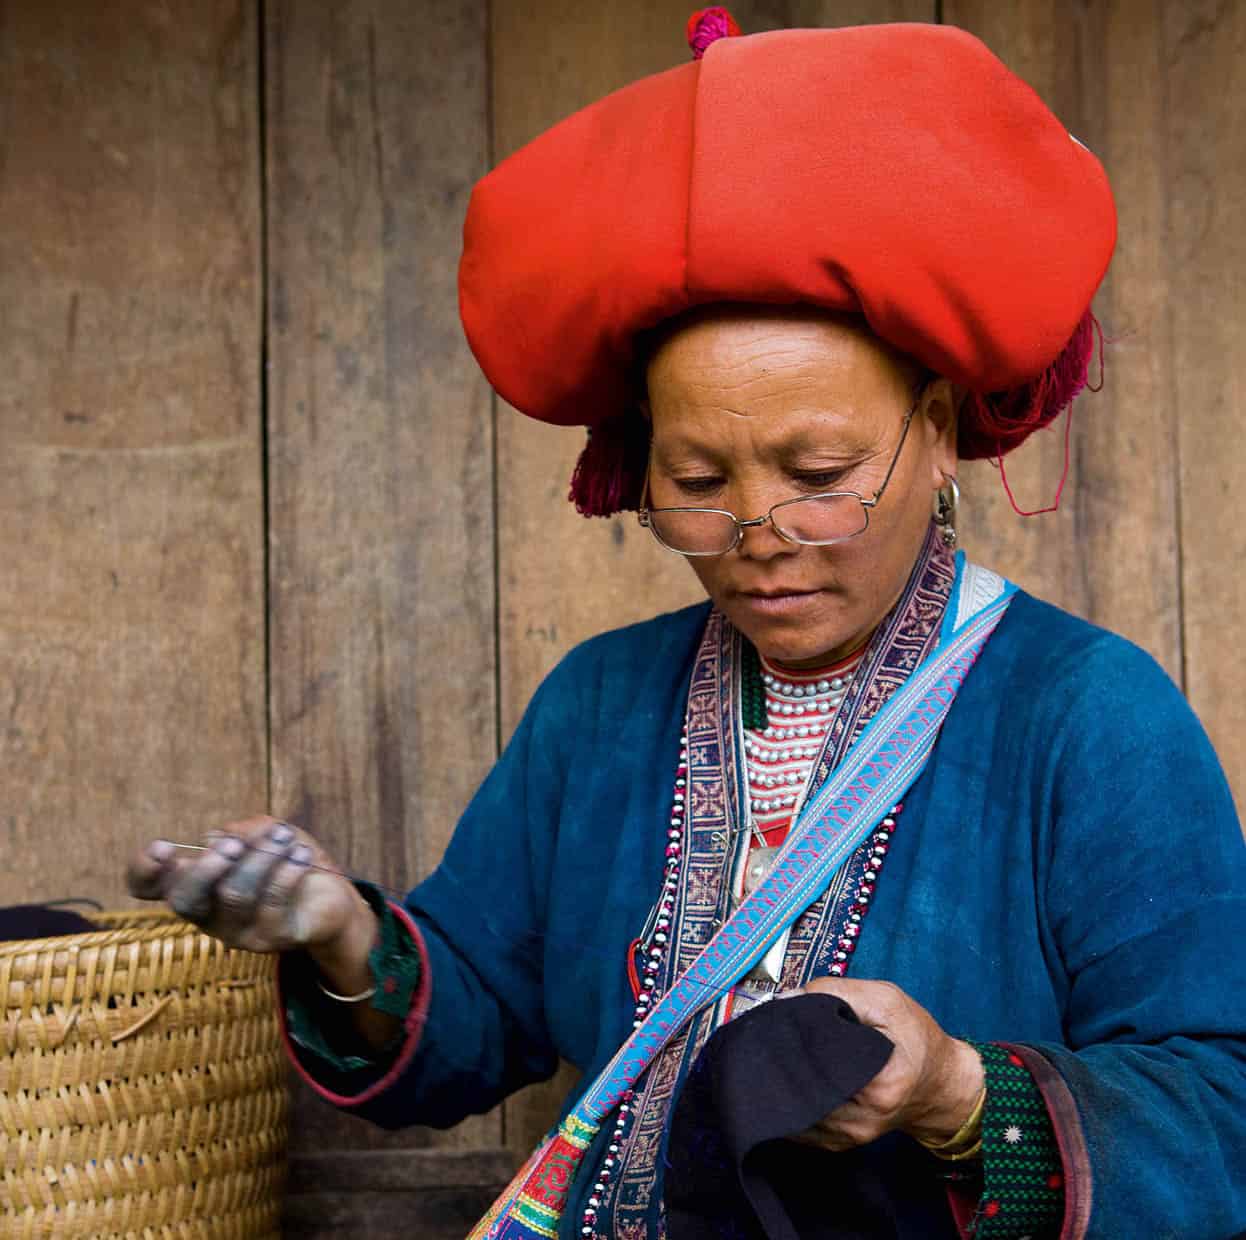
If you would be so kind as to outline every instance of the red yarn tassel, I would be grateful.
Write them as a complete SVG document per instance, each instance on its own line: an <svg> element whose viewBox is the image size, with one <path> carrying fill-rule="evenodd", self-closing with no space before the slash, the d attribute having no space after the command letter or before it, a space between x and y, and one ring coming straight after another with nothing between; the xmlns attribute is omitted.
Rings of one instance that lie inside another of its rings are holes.
<svg viewBox="0 0 1246 1240"><path fill-rule="evenodd" d="M967 398L960 439L960 454L967 458L989 456L999 468L1004 489L1016 514L1029 517L1058 510L1070 469L1072 403L1081 390L1101 391L1104 377L1104 338L1100 323L1088 310L1066 347L1045 372L1029 384L1011 391L984 395L973 393ZM1034 431L1051 423L1064 409L1068 411L1065 433L1063 472L1052 504L1032 510L1020 509L1006 476L1003 456ZM1097 385L1089 384L1088 373L1097 338L1099 354L1099 379Z"/></svg>
<svg viewBox="0 0 1246 1240"><path fill-rule="evenodd" d="M1033 510L1024 510L1019 507L1008 481L1002 451L994 462L1000 471L1001 481L1008 499L1015 513L1023 517L1030 517L1058 511L1064 488L1070 471L1071 455L1071 429L1072 405L1067 409L1064 443L1064 461L1062 473L1052 504Z"/></svg>
<svg viewBox="0 0 1246 1240"><path fill-rule="evenodd" d="M639 508L648 466L649 438L648 424L637 414L633 413L609 419L589 429L587 442L579 458L571 479L569 497L583 516L610 516L624 510Z"/></svg>
<svg viewBox="0 0 1246 1240"><path fill-rule="evenodd" d="M1015 389L992 393L970 393L966 399L959 439L959 453L965 459L998 458L1018 445L1033 432L1051 423L1088 384L1089 365L1098 339L1100 362L1100 381L1097 390L1102 387L1103 367L1103 336L1101 327L1091 312L1086 312L1065 348L1046 370L1031 382Z"/></svg>

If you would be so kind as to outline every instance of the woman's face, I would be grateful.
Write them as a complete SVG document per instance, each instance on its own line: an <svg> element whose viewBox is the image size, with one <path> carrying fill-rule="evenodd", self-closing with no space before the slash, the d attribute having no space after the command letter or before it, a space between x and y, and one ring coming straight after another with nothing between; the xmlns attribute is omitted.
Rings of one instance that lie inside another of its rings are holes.
<svg viewBox="0 0 1246 1240"><path fill-rule="evenodd" d="M798 309L716 308L692 318L663 341L647 368L652 430L650 505L726 508L742 519L757 518L785 499L844 489L871 498L882 485L916 395L918 370L871 334L858 319ZM721 556L688 559L714 604L770 659L792 666L818 666L850 653L865 641L895 603L908 579L929 525L934 490L956 472L955 425L956 392L941 379L924 390L890 480L864 534L825 548L792 544L767 525L746 529L738 548Z"/></svg>

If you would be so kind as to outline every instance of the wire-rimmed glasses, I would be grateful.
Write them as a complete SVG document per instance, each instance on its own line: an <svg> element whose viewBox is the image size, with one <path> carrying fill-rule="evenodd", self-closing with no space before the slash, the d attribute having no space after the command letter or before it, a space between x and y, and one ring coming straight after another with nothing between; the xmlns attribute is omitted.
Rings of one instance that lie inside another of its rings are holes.
<svg viewBox="0 0 1246 1240"><path fill-rule="evenodd" d="M744 521L728 510L694 507L641 507L638 511L639 524L649 529L662 547L688 557L724 555L739 546L745 529L770 524L778 536L791 543L813 546L829 546L861 535L869 526L870 510L878 505L897 464L920 399L920 393L904 419L901 435L883 481L870 498L853 491L837 491L793 498L773 505L765 515ZM646 480L645 499L649 494Z"/></svg>

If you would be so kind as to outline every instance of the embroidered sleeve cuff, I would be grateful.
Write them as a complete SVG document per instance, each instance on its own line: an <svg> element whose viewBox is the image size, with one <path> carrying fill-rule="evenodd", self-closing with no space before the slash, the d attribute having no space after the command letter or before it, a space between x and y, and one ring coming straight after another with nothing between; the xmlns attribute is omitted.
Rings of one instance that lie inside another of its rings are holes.
<svg viewBox="0 0 1246 1240"><path fill-rule="evenodd" d="M970 1232L975 1240L1020 1240L1021 1236L1041 1240L1059 1235L1064 1208L1064 1191L1060 1153L1042 1094L1020 1056L992 1043L974 1043L985 1068L987 1098L982 1124L982 1191Z"/></svg>
<svg viewBox="0 0 1246 1240"><path fill-rule="evenodd" d="M323 994L318 985L315 968L306 957L298 956L282 961L281 978L287 1034L300 1050L320 1061L333 1075L352 1076L382 1072L395 1061L408 1037L408 1029L402 1027L388 1045L378 1051L361 1046L351 1027L347 1009ZM367 958L375 990L369 1006L403 1021L410 1014L421 979L421 957L417 946L379 889L361 881L356 888L378 916L380 930L378 942Z"/></svg>

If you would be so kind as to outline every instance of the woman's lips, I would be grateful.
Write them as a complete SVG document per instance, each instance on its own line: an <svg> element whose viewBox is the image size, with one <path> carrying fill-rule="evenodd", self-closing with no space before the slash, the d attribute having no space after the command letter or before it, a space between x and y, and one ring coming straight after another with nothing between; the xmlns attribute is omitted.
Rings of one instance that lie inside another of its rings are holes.
<svg viewBox="0 0 1246 1240"><path fill-rule="evenodd" d="M738 591L737 598L744 606L760 615L781 616L801 611L813 600L822 594L821 590L804 591L768 592L767 593Z"/></svg>

